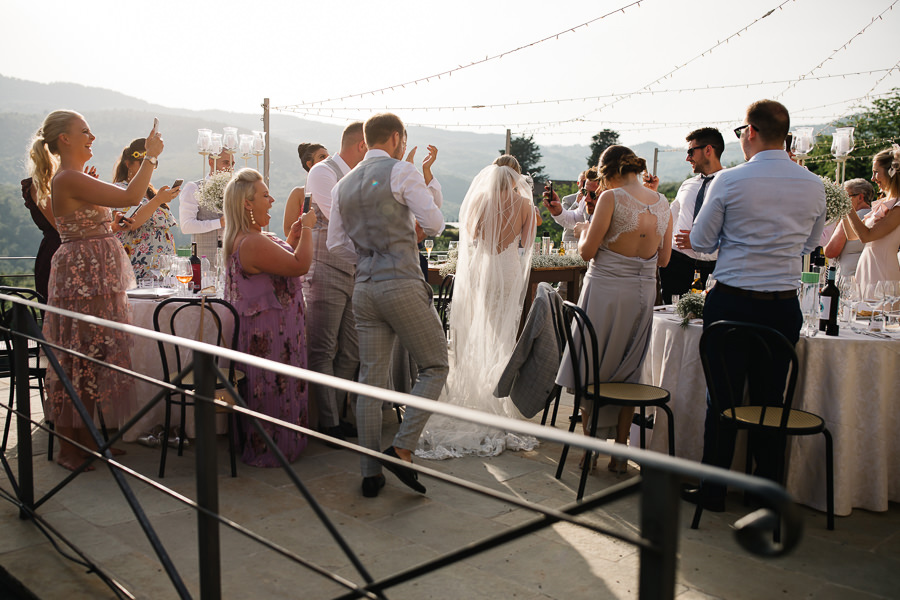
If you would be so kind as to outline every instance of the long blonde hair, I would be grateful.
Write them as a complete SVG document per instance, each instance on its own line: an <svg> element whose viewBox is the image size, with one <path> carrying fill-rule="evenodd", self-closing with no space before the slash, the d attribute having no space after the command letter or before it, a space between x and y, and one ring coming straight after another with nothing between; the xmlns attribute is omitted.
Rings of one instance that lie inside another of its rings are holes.
<svg viewBox="0 0 900 600"><path fill-rule="evenodd" d="M223 212L225 219L225 231L223 243L225 256L230 256L233 251L233 245L237 234L251 232L250 221L244 207L244 201L253 198L255 183L263 180L262 174L251 168L243 168L236 172L225 188L223 206Z"/></svg>
<svg viewBox="0 0 900 600"><path fill-rule="evenodd" d="M28 153L28 166L39 206L45 207L50 195L50 183L59 165L57 142L60 135L66 132L72 120L78 118L83 118L81 114L70 110L58 110L50 113L45 119L41 127L32 138Z"/></svg>

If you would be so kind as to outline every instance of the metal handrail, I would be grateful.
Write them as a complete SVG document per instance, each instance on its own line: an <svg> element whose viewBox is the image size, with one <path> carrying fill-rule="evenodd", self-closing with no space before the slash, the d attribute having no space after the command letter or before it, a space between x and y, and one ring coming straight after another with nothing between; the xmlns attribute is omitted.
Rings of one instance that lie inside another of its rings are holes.
<svg viewBox="0 0 900 600"><path fill-rule="evenodd" d="M224 358L323 385L456 418L560 443L627 458L641 464L641 476L633 483L607 491L559 510L540 507L417 464L402 463L417 472L513 503L541 513L543 517L514 531L489 538L473 546L485 549L502 543L511 535L517 536L560 520L572 521L583 527L587 523L571 520L574 514L608 501L611 497L641 489L643 538L617 537L641 547L641 597L671 598L674 590L675 559L679 502L678 487L682 478L697 478L750 491L759 498L764 507L736 522L735 534L740 545L751 552L769 556L787 553L800 541L802 529L800 512L786 491L774 482L653 452L610 443L524 421L493 415L321 374L209 344L110 321L1 294L0 300L53 313L111 329L193 350L196 361L207 361L194 372L199 390L193 395L198 402L198 441L202 406L213 406L215 368L211 357ZM350 587L349 597L369 596L374 592L378 598L386 588L424 573L423 569L439 567L469 555L474 550L470 547L374 583L367 577L366 585ZM320 438L328 436L236 406L236 411ZM346 442L332 440L340 446L384 460L383 455ZM19 323L14 336L23 343L27 338L45 344L32 323L32 335L23 335ZM22 490L25 481L21 480L17 494L25 504L34 503L33 490ZM30 469L30 451L20 453L20 472ZM780 521L781 543L776 545L771 538ZM208 577L201 580L201 589L217 584ZM16 396L27 405L28 392L26 388ZM31 429L20 425L21 436L28 437ZM104 460L112 466L119 466L108 454ZM28 384L27 377L17 380L17 387ZM217 487L215 476L203 485Z"/></svg>

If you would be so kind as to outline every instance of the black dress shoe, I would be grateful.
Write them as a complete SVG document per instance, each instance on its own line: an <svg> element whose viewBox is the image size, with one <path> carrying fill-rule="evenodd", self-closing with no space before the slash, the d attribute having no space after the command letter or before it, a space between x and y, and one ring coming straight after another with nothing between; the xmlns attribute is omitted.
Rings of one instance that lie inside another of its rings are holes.
<svg viewBox="0 0 900 600"><path fill-rule="evenodd" d="M364 497L377 497L381 488L385 487L385 479L384 475L380 474L375 476L363 478L362 485L362 492Z"/></svg>
<svg viewBox="0 0 900 600"><path fill-rule="evenodd" d="M345 438L340 439L351 438L358 438L358 433L357 428L351 423L340 419L338 427Z"/></svg>
<svg viewBox="0 0 900 600"><path fill-rule="evenodd" d="M426 489L422 484L418 482L418 476L416 472L409 468L397 465L391 462L383 461L382 465L400 479L400 481L415 491L421 493L425 493ZM393 458L402 460L397 454L393 446L392 446L383 451L384 454Z"/></svg>
<svg viewBox="0 0 900 600"><path fill-rule="evenodd" d="M705 510L713 512L725 512L725 500L722 496L712 495L705 491L703 487L687 488L682 490L681 495L682 499L690 503L701 506Z"/></svg>

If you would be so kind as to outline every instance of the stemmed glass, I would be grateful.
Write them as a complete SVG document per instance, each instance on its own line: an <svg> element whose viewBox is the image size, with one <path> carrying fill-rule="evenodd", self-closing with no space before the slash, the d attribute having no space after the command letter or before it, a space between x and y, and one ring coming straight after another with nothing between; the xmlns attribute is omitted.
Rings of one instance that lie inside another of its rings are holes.
<svg viewBox="0 0 900 600"><path fill-rule="evenodd" d="M193 277L193 272L191 264L188 258L182 256L175 259L175 265L173 270L176 278L181 284L181 293L187 296L188 290L187 285Z"/></svg>
<svg viewBox="0 0 900 600"><path fill-rule="evenodd" d="M714 287L716 283L716 279L710 274L707 278L705 288L705 290L707 293Z"/></svg>
<svg viewBox="0 0 900 600"><path fill-rule="evenodd" d="M850 322L851 310L849 295L853 282L850 277L841 277L838 284L840 295L840 300L841 304L839 312L839 318L840 322L845 323Z"/></svg>
<svg viewBox="0 0 900 600"><path fill-rule="evenodd" d="M162 278L162 287L169 287L168 277L171 271L172 263L175 257L170 255L159 255L158 259L159 261L159 271Z"/></svg>
<svg viewBox="0 0 900 600"><path fill-rule="evenodd" d="M161 255L155 254L151 256L149 267L150 272L154 275L154 287L159 287L159 278L161 273L160 268L161 259Z"/></svg>
<svg viewBox="0 0 900 600"><path fill-rule="evenodd" d="M879 320L876 313L879 307L883 306L883 302L885 297L884 289L884 285L882 281L878 281L877 283L867 285L864 299L871 309L871 321L873 328L878 328L876 322Z"/></svg>
<svg viewBox="0 0 900 600"><path fill-rule="evenodd" d="M427 259L430 260L430 255L432 251L434 245L434 241L429 239L424 241L424 246L426 250L427 254Z"/></svg>
<svg viewBox="0 0 900 600"><path fill-rule="evenodd" d="M883 281L884 293L884 302L882 312L885 316L885 329L897 330L900 325L895 318L896 313L895 308L895 304L900 298L900 281ZM884 306L888 306L886 313Z"/></svg>

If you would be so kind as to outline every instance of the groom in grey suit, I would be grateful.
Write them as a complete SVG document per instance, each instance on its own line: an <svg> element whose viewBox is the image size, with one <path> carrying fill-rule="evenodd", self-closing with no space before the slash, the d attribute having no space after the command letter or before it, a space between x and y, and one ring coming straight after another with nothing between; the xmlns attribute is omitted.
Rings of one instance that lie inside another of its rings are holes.
<svg viewBox="0 0 900 600"><path fill-rule="evenodd" d="M352 298L359 340L360 382L388 389L392 345L397 338L419 367L418 378L410 394L435 400L439 397L449 370L446 338L434 307L432 290L425 280L420 267L415 226L417 222L428 236L439 235L444 227L441 187L430 171L438 150L431 145L420 175L411 162L402 161L406 148L407 133L401 119L390 113L380 113L365 121L364 136L369 149L362 161L334 187L327 246L331 252L356 263L356 281ZM409 462L430 413L409 407L391 447L384 451L385 455ZM360 445L373 450L380 450L382 421L382 401L362 395L357 399L357 421ZM374 498L384 484L381 461L362 455L363 495ZM405 484L420 493L426 492L413 470L390 463L383 464Z"/></svg>

